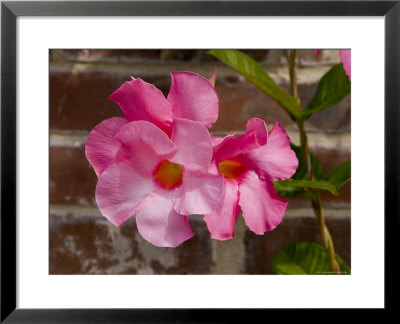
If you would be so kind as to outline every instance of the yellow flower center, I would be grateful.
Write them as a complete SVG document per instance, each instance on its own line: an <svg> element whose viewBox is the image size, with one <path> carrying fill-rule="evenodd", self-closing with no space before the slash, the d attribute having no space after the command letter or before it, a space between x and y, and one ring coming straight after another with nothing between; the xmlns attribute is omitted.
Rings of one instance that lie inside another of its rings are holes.
<svg viewBox="0 0 400 324"><path fill-rule="evenodd" d="M158 164L153 173L153 176L156 182L164 188L167 189L171 189L178 186L182 183L182 170L180 165L166 160L163 160Z"/></svg>
<svg viewBox="0 0 400 324"><path fill-rule="evenodd" d="M233 179L237 178L239 176L245 171L246 167L239 161L235 159L227 159L229 160L225 160L218 163L218 168L220 173L224 175L226 178Z"/></svg>

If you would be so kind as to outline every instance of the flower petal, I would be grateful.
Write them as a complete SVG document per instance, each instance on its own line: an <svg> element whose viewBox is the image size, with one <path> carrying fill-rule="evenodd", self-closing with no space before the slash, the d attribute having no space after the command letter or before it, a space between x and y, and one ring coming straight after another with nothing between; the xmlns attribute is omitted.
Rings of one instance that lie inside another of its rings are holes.
<svg viewBox="0 0 400 324"><path fill-rule="evenodd" d="M217 76L217 71L219 70L215 69L213 73L209 79L209 81L213 87L214 88L215 88L215 84Z"/></svg>
<svg viewBox="0 0 400 324"><path fill-rule="evenodd" d="M222 138L212 136L212 139L213 151L216 152L220 149L227 143L228 143L233 139L236 134L236 132L233 132L229 134Z"/></svg>
<svg viewBox="0 0 400 324"><path fill-rule="evenodd" d="M197 214L207 214L212 212L216 209L221 197L223 189L223 176L206 173L202 173L187 171L183 173L182 184L175 189L174 198L174 207L177 212L184 215Z"/></svg>
<svg viewBox="0 0 400 324"><path fill-rule="evenodd" d="M174 118L184 118L200 122L207 127L212 126L216 121L218 117L219 102L217 94L209 80L193 72L176 72L171 74L171 85L167 100L171 103L173 110Z"/></svg>
<svg viewBox="0 0 400 324"><path fill-rule="evenodd" d="M143 120L151 122L160 128L168 134L170 134L172 125L172 108L169 102L165 98L161 91L157 89L154 85L145 82L139 78L126 82L118 89L110 95L109 99L110 99L118 104L124 113L127 120L130 121Z"/></svg>
<svg viewBox="0 0 400 324"><path fill-rule="evenodd" d="M268 137L268 133L267 128L265 123L266 122L261 119L257 118L251 118L247 123L246 127L246 131L247 133L252 132L254 133L254 146L262 146L266 145Z"/></svg>
<svg viewBox="0 0 400 324"><path fill-rule="evenodd" d="M113 117L115 118L110 118L103 121L94 128L90 133L87 140L85 148L85 153L88 160L94 169L98 177L106 169L115 162L115 160L117 153L120 148L120 143L115 138L116 133L127 123L126 118Z"/></svg>
<svg viewBox="0 0 400 324"><path fill-rule="evenodd" d="M350 80L351 80L351 50L339 50L339 55L343 64L343 67Z"/></svg>
<svg viewBox="0 0 400 324"><path fill-rule="evenodd" d="M224 137L220 137L212 136L212 135L210 136L211 138L212 145L213 147L219 145L224 139Z"/></svg>
<svg viewBox="0 0 400 324"><path fill-rule="evenodd" d="M237 156L242 153L259 148L263 146L267 143L268 132L264 121L257 118L253 118L248 121L246 129L246 133L237 137L234 137L231 135L226 136L220 144L214 147L215 159L217 162L225 160L230 159Z"/></svg>
<svg viewBox="0 0 400 324"><path fill-rule="evenodd" d="M216 239L221 241L229 239L233 237L238 214L240 209L238 205L239 194L237 181L234 181L225 179L224 184L224 191L222 195L221 199L216 210L212 213L204 215L204 220L206 223L212 239Z"/></svg>
<svg viewBox="0 0 400 324"><path fill-rule="evenodd" d="M134 121L127 124L117 133L116 138L121 144L123 146L125 155L130 157L129 160L138 169L148 172L152 172L156 166L161 160L171 158L176 152L176 146L163 131L150 122L144 121ZM117 156L124 156L120 152Z"/></svg>
<svg viewBox="0 0 400 324"><path fill-rule="evenodd" d="M298 161L295 152L290 147L290 140L286 132L278 122L275 122L274 127L268 135L268 143L261 147L247 152L243 154L244 162L251 168L255 169L259 176L271 181L286 179L292 176L295 172L298 165Z"/></svg>
<svg viewBox="0 0 400 324"><path fill-rule="evenodd" d="M118 163L111 166L102 173L97 184L96 191L96 198L97 204L102 214L115 225L119 227L129 218L134 215L136 206L140 199L153 190L154 184L151 177L147 177L141 172L134 168L131 164L125 163Z"/></svg>
<svg viewBox="0 0 400 324"><path fill-rule="evenodd" d="M173 209L173 204L172 200L173 196L173 191L161 190L157 190L145 196L141 201L136 210L136 221L139 232L145 239L154 245L161 247L175 247L194 236L194 234L189 225L188 218L187 216L179 214Z"/></svg>
<svg viewBox="0 0 400 324"><path fill-rule="evenodd" d="M211 138L205 126L198 122L190 120L177 118L175 119L171 138L177 148L177 153L170 161L183 165L186 168L192 170L207 171L210 164L213 152L212 147Z"/></svg>
<svg viewBox="0 0 400 324"><path fill-rule="evenodd" d="M272 182L260 179L253 171L248 171L244 176L241 183L239 185L239 204L243 212L245 223L254 233L261 235L266 231L270 231L280 224L286 211L287 201L283 200L276 192Z"/></svg>

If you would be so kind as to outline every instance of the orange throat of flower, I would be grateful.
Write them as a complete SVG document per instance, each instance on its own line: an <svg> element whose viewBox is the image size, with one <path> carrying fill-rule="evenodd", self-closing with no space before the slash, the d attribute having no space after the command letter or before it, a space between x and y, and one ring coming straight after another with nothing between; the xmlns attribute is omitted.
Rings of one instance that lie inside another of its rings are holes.
<svg viewBox="0 0 400 324"><path fill-rule="evenodd" d="M245 170L246 168L241 162L235 159L227 159L229 160L225 160L218 163L218 168L220 173L224 175L225 178L234 179L238 178Z"/></svg>
<svg viewBox="0 0 400 324"><path fill-rule="evenodd" d="M153 173L154 180L162 187L169 190L178 186L182 183L182 170L180 165L166 160L163 160L158 164Z"/></svg>

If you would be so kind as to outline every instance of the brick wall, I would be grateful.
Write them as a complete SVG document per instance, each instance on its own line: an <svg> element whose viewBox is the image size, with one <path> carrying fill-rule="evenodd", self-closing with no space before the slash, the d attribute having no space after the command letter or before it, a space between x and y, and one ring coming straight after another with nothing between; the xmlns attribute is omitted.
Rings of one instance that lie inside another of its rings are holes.
<svg viewBox="0 0 400 324"><path fill-rule="evenodd" d="M191 216L190 222L196 236L175 249L153 247L137 233L134 217L128 221L119 229L107 221L97 209L94 196L97 177L85 157L84 148L88 133L93 127L106 118L123 115L118 106L106 98L131 76L139 77L155 85L166 95L170 84L169 72L189 70L207 77L218 67L216 87L220 100L219 121L210 129L213 134L221 136L233 130L244 131L248 118L257 117L264 119L270 128L276 119L286 128L293 143L299 144L297 128L283 109L263 93L233 71L206 54L204 50L65 50L55 49L50 51L50 263L49 273L54 274L176 274L272 274L269 264L274 253L290 243L298 241L320 241L320 232L309 202L301 198L290 200L284 220L278 228L260 237L247 230L240 216L233 240L222 242L210 240L208 231L201 217ZM315 114L307 121L306 128L309 132L310 149L322 162L326 172L350 157L350 96L337 105ZM335 197L328 193L322 195L326 210L327 224L331 232L337 253L350 265L350 182L341 188L341 196ZM332 65L339 62L337 51L323 51L317 56L313 50L298 50L298 89L302 102L308 103L314 94L318 80ZM288 70L281 50L246 50L245 52L263 64L273 78L284 88L288 88Z"/></svg>

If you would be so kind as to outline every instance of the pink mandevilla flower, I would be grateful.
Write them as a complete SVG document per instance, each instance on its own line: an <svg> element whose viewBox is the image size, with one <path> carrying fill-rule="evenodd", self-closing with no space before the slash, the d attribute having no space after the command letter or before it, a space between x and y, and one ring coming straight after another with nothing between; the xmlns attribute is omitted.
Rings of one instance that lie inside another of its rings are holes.
<svg viewBox="0 0 400 324"><path fill-rule="evenodd" d="M149 121L157 126L169 135L172 131L173 118L182 118L197 121L210 128L216 121L218 117L219 101L213 86L216 74L215 72L209 80L193 72L173 72L171 75L171 86L167 98L153 85L143 81L139 78L126 82L108 98L112 100L118 104L124 113L125 117L128 121L141 120Z"/></svg>
<svg viewBox="0 0 400 324"><path fill-rule="evenodd" d="M211 238L219 240L226 240L232 238L239 211L242 210L245 223L254 233L261 235L265 232L272 230L281 223L288 203L277 195L272 181L288 179L296 172L298 161L294 152L290 147L290 140L284 129L277 121L269 134L268 134L265 122L257 118L253 118L248 121L245 134L236 137L232 134L223 138L213 138L214 152L212 165L213 173L224 175L224 190L221 201L215 211L204 215L204 219L211 234Z"/></svg>
<svg viewBox="0 0 400 324"><path fill-rule="evenodd" d="M200 122L207 127L211 127L218 117L219 102L218 97L213 86L215 82L216 70L209 80L193 72L177 72L171 73L172 83L167 99L155 86L144 81L139 78L126 82L108 98L119 104L125 118L116 117L107 119L100 123L90 134L86 146L86 155L98 176L108 167L115 162L116 154L119 148L118 143L114 137L121 128L128 122L142 120L150 122L157 126L170 136L172 132L173 118L182 118Z"/></svg>
<svg viewBox="0 0 400 324"><path fill-rule="evenodd" d="M189 225L187 215L209 213L215 209L220 199L223 188L223 177L208 172L213 153L211 138L205 126L198 122L179 118L174 119L171 138L158 127L147 121L135 121L128 123L120 118L113 118L102 122L90 133L86 148L86 154L92 165L97 167L99 178L96 189L96 199L99 209L105 217L118 227L135 214L137 226L140 233L146 240L157 246L168 247L175 247L194 235ZM98 167L104 163L108 165L111 150L115 154L113 163L106 168ZM108 136L115 132L107 127L118 125L120 129L115 136ZM106 160L102 151L108 151Z"/></svg>
<svg viewBox="0 0 400 324"><path fill-rule="evenodd" d="M217 95L213 87L216 75L215 71L210 80L191 72L171 73L172 82L168 97L164 97L160 90L139 78L126 82L109 97L118 104L124 113L125 118L114 117L104 120L90 132L85 148L86 156L99 178L96 190L96 200L103 215L119 227L130 217L135 214L139 232L147 240L157 246L176 246L194 235L188 224L187 215L213 212L220 198L223 185L223 177L208 173L212 152L211 138L206 128L211 126L217 120L219 103Z"/></svg>
<svg viewBox="0 0 400 324"><path fill-rule="evenodd" d="M212 238L223 240L233 237L235 224L239 210L242 209L246 224L258 235L273 229L281 222L288 203L278 196L271 181L289 178L296 170L298 162L290 146L289 139L281 126L277 122L269 135L264 122L258 119L250 119L245 134L234 138L234 133L224 138L211 138L206 128L212 126L217 119L219 102L214 87L216 71L209 80L192 72L171 73L172 82L168 97L164 97L158 89L140 79L133 79L125 83L111 95L110 99L118 103L126 118L117 117L104 120L90 132L86 146L86 155L99 178L96 190L96 200L102 214L118 227L135 214L138 230L145 239L157 246L175 247L194 235L189 225L187 214L203 214Z"/></svg>

